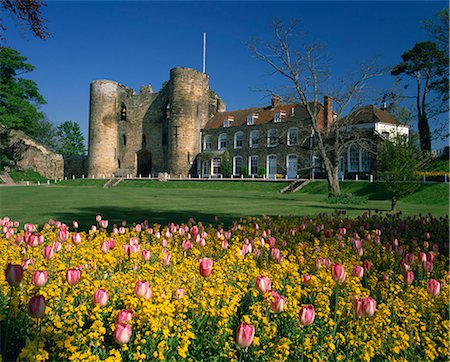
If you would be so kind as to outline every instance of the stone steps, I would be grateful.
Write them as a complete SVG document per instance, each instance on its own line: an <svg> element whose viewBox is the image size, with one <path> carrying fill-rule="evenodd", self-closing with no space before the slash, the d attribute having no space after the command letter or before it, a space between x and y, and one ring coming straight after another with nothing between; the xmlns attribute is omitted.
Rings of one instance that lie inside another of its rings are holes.
<svg viewBox="0 0 450 362"><path fill-rule="evenodd" d="M286 193L295 192L299 190L311 181L308 179L299 179L297 180L296 180L281 190L279 191L282 193Z"/></svg>
<svg viewBox="0 0 450 362"><path fill-rule="evenodd" d="M105 188L109 188L117 186L119 183L123 181L123 178L121 177L113 177L107 181L104 185L103 187Z"/></svg>
<svg viewBox="0 0 450 362"><path fill-rule="evenodd" d="M13 179L12 179L8 173L8 172L5 171L4 173L0 174L0 179L2 180L5 185L14 185L15 183Z"/></svg>

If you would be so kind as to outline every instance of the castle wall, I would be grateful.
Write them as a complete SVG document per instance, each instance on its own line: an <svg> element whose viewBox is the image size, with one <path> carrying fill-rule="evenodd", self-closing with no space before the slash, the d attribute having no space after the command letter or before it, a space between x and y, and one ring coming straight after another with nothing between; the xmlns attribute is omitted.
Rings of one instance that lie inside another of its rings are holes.
<svg viewBox="0 0 450 362"><path fill-rule="evenodd" d="M103 176L110 177L117 169L117 151L118 129L117 115L119 84L115 82L106 80L98 80L91 82L90 95L89 143L89 160L88 173L90 177L94 176L99 177Z"/></svg>
<svg viewBox="0 0 450 362"><path fill-rule="evenodd" d="M210 94L209 87L209 80L206 74L187 68L173 68L170 73L170 93L169 97L170 105L170 117L168 131L168 169L172 175L187 175L194 166L194 162L195 158L200 151L200 131L206 123L209 117Z"/></svg>

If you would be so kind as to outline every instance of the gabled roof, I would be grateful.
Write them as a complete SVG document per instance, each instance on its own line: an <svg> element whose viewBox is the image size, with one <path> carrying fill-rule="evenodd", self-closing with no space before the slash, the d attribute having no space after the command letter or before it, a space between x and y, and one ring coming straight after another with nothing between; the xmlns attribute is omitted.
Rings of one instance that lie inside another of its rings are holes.
<svg viewBox="0 0 450 362"><path fill-rule="evenodd" d="M374 106L375 105L365 106L360 108L353 112L346 118L350 119L352 124L375 123L384 123L397 125L406 126L406 124L395 119L387 110L383 110Z"/></svg>
<svg viewBox="0 0 450 362"><path fill-rule="evenodd" d="M220 112L213 116L207 123L204 128L209 129L219 128L223 127L223 121L233 116L235 121L231 122L230 127L246 125L247 123L247 116L253 113L257 113L259 117L253 121L255 125L268 123L274 120L274 116L277 112L284 111L286 112L286 119L295 114L296 118L301 119L308 119L309 117L305 109L298 104L284 104L286 105L281 105L274 108L270 107L258 107L226 112Z"/></svg>

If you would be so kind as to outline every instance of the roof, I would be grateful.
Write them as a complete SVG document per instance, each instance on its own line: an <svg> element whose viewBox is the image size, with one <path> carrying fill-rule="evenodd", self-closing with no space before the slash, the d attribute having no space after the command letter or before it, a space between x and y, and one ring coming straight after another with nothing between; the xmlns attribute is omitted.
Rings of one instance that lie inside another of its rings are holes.
<svg viewBox="0 0 450 362"><path fill-rule="evenodd" d="M234 116L234 120L229 127L247 125L247 116L253 113L257 113L259 117L253 121L255 125L268 123L272 121L276 113L282 111L286 111L286 118L287 118L295 114L299 119L308 119L309 117L305 109L298 104L284 104L286 105L281 105L274 108L270 107L258 107L246 109L227 112L220 112L213 116L207 123L204 128L209 129L219 128L223 127L223 121Z"/></svg>
<svg viewBox="0 0 450 362"><path fill-rule="evenodd" d="M352 113L349 117L352 123L360 124L367 123L384 123L398 125L406 126L406 124L397 120L386 110L378 108L373 105L368 105L370 106L365 106L358 109Z"/></svg>

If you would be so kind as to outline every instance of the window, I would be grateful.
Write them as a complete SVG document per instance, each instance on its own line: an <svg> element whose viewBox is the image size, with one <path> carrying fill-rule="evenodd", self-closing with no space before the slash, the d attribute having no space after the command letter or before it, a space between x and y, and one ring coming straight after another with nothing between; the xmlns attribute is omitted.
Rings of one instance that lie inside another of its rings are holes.
<svg viewBox="0 0 450 362"><path fill-rule="evenodd" d="M124 103L122 103L121 106L120 117L121 121L127 121L127 109Z"/></svg>
<svg viewBox="0 0 450 362"><path fill-rule="evenodd" d="M171 115L171 108L170 103L167 103L166 107L165 108L165 115L164 113L165 119L169 119Z"/></svg>
<svg viewBox="0 0 450 362"><path fill-rule="evenodd" d="M141 148L145 148L146 146L146 137L144 133L142 136Z"/></svg>
<svg viewBox="0 0 450 362"><path fill-rule="evenodd" d="M361 164L360 171L365 172L371 171L370 170L371 158L369 153L368 150L364 149L361 149L360 152L361 160Z"/></svg>
<svg viewBox="0 0 450 362"><path fill-rule="evenodd" d="M298 129L296 128L290 128L288 129L287 140L287 145L289 146L296 145L298 141Z"/></svg>
<svg viewBox="0 0 450 362"><path fill-rule="evenodd" d="M358 172L359 166L359 151L356 145L350 145L349 149L348 150L348 171L351 172Z"/></svg>
<svg viewBox="0 0 450 362"><path fill-rule="evenodd" d="M293 179L297 177L298 163L298 159L297 155L291 154L292 155L288 155L287 158L286 163L287 161L287 168L286 166L287 172L287 176L289 179Z"/></svg>
<svg viewBox="0 0 450 362"><path fill-rule="evenodd" d="M203 150L211 150L212 146L212 136L210 135L205 135L204 137Z"/></svg>
<svg viewBox="0 0 450 362"><path fill-rule="evenodd" d="M385 131L383 133L382 131L382 135L385 139L389 139L390 135L389 132Z"/></svg>
<svg viewBox="0 0 450 362"><path fill-rule="evenodd" d="M218 144L218 149L221 150L226 149L227 147L227 135L225 134L221 134L219 135Z"/></svg>
<svg viewBox="0 0 450 362"><path fill-rule="evenodd" d="M212 163L212 172L214 175L218 175L221 174L221 158L213 158Z"/></svg>
<svg viewBox="0 0 450 362"><path fill-rule="evenodd" d="M286 111L280 111L274 114L274 123L278 123L282 121L286 116Z"/></svg>
<svg viewBox="0 0 450 362"><path fill-rule="evenodd" d="M241 156L236 156L234 157L233 158L233 174L236 175L241 175L242 171L242 166L243 160Z"/></svg>
<svg viewBox="0 0 450 362"><path fill-rule="evenodd" d="M278 133L276 129L271 129L268 131L267 140L267 146L269 147L273 147L277 146L278 142Z"/></svg>
<svg viewBox="0 0 450 362"><path fill-rule="evenodd" d="M267 156L267 176L270 178L275 178L277 173L277 156L275 155L271 155Z"/></svg>
<svg viewBox="0 0 450 362"><path fill-rule="evenodd" d="M123 145L126 146L126 137L124 134L122 137Z"/></svg>
<svg viewBox="0 0 450 362"><path fill-rule="evenodd" d="M260 131L258 130L253 130L255 131L251 131L250 136L249 142L249 146L252 148L256 148L259 147Z"/></svg>
<svg viewBox="0 0 450 362"><path fill-rule="evenodd" d="M250 174L253 175L257 175L258 173L258 156L251 156L249 159L250 166L249 164Z"/></svg>
<svg viewBox="0 0 450 362"><path fill-rule="evenodd" d="M236 132L234 136L234 148L242 148L243 146L243 132L241 131L237 132Z"/></svg>
<svg viewBox="0 0 450 362"><path fill-rule="evenodd" d="M247 125L254 125L255 120L259 118L259 115L257 113L253 113L247 116Z"/></svg>
<svg viewBox="0 0 450 362"><path fill-rule="evenodd" d="M235 119L227 118L229 119L225 119L223 122L223 127L229 127L231 126L231 122L235 121L233 120Z"/></svg>

